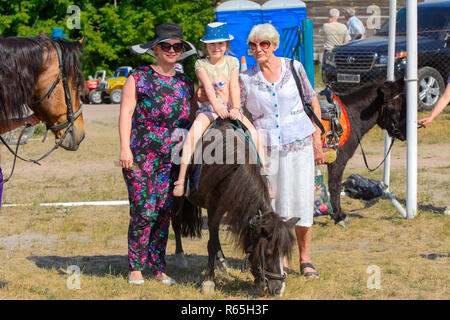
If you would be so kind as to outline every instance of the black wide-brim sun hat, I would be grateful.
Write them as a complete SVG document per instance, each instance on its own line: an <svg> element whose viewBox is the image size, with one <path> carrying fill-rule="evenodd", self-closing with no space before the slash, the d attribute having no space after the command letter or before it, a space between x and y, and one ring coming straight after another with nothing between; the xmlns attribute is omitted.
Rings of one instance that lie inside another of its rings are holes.
<svg viewBox="0 0 450 320"><path fill-rule="evenodd" d="M198 53L194 45L187 41L183 39L182 31L182 27L176 24L170 23L166 23L157 26L155 32L155 39L146 43L130 46L130 51L135 54L140 55L147 53L153 57L156 57L152 49L158 44L165 41L169 40L178 39L183 43L185 50L180 56L177 60L182 60L190 56Z"/></svg>

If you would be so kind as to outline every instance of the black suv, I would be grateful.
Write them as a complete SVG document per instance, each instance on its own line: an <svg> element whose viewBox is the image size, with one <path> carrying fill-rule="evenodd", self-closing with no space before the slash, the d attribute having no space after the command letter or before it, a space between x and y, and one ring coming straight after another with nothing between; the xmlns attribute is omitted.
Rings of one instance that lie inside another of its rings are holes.
<svg viewBox="0 0 450 320"><path fill-rule="evenodd" d="M431 110L445 89L447 78L450 74L450 1L443 1L418 4L418 76L419 80L418 109ZM334 92L341 96L354 92L362 87L385 81L386 77L388 45L389 18L376 33L373 37L352 42L335 48L326 55L322 76L324 83L329 84ZM406 49L406 7L397 12L396 29L395 78L398 79L405 76L407 54Z"/></svg>

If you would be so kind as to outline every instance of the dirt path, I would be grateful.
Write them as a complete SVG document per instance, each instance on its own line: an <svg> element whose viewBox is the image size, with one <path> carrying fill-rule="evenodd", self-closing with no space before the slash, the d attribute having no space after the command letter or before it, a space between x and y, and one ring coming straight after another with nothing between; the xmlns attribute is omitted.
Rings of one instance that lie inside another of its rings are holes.
<svg viewBox="0 0 450 320"><path fill-rule="evenodd" d="M120 105L116 104L102 104L96 105L86 104L84 105L83 106L84 110L83 111L83 119L87 121L102 119L119 117L120 107Z"/></svg>

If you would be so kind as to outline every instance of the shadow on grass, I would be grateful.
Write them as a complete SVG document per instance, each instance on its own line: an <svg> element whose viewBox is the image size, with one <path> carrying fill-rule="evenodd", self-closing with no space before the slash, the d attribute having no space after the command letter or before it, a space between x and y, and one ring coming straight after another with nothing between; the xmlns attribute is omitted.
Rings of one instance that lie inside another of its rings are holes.
<svg viewBox="0 0 450 320"><path fill-rule="evenodd" d="M102 277L120 277L126 279L128 274L128 257L125 255L95 255L93 256L75 256L71 257L55 256L30 256L26 258L34 263L38 268L49 270L56 270L60 275L67 276L69 266L78 266L82 275L86 275ZM253 278L249 272L247 276L250 280L245 280L235 274L240 271L242 261L238 259L227 258L227 265L230 272L227 272L223 267L216 266L216 290L228 295L236 295L237 292L242 295L247 296L254 296ZM178 281L176 283L187 286L192 286L201 290L201 286L203 281L208 259L206 255L185 255L189 267L187 270L176 267L176 259L175 255L166 255L166 273ZM144 279L149 279L153 276L147 267L143 272Z"/></svg>

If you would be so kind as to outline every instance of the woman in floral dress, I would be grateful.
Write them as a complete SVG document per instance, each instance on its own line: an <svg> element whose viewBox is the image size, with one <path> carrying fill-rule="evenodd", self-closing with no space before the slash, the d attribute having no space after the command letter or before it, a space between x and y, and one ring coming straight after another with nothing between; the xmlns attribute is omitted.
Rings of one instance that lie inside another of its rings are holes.
<svg viewBox="0 0 450 320"><path fill-rule="evenodd" d="M190 114L190 101L194 96L193 84L186 75L175 71L174 66L177 61L196 52L194 46L182 38L182 28L175 24L168 23L157 26L155 40L142 44L130 47L132 52L138 54L148 53L156 58L156 63L149 66L141 66L132 71L123 89L119 123L119 130L121 146L120 161L128 191L130 206L130 222L128 234L129 283L140 284L144 282L141 271L148 265L155 279L169 285L176 281L165 274L165 252L170 221L169 213L173 200L173 180L171 176L172 162L172 152L179 140L173 138L187 125Z"/></svg>

